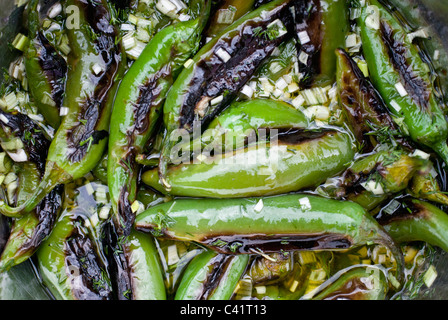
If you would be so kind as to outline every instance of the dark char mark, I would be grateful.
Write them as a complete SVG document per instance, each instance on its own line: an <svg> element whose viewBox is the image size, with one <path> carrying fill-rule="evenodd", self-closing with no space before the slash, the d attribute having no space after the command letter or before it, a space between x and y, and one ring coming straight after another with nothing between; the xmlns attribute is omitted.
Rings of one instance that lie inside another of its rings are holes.
<svg viewBox="0 0 448 320"><path fill-rule="evenodd" d="M411 66L406 61L407 50L404 44L394 37L394 32L390 25L383 20L380 25L381 36L388 51L390 60L400 75L404 86L409 95L416 104L422 108L428 108L431 91L428 84L413 71Z"/></svg>
<svg viewBox="0 0 448 320"><path fill-rule="evenodd" d="M26 115L21 113L7 113L0 109L0 113L8 119L8 123L0 122L3 128L8 128L11 134L21 139L23 143L30 162L34 163L41 176L43 176L46 159L50 142L43 133L39 125ZM62 200L61 196L64 188L60 185L54 189L39 203L34 212L39 221L37 226L26 242L21 247L19 250L24 252L36 250L45 238L49 235L53 228L62 205Z"/></svg>
<svg viewBox="0 0 448 320"><path fill-rule="evenodd" d="M236 95L261 64L281 42L291 35L291 31L285 35L271 40L267 36L255 33L254 29L260 27L262 31L273 21L280 19L287 29L291 30L292 20L292 15L289 9L289 2L285 2L285 4L262 21L256 24L251 21L245 23L227 39L222 39L216 43L212 50L213 52L210 56L199 62L190 83L190 88L184 98L180 113L180 127L192 131L194 121L199 120L204 124L221 112ZM214 52L221 48L228 52L231 57L227 62L223 62ZM210 106L209 101L223 94L223 101L215 106Z"/></svg>
<svg viewBox="0 0 448 320"><path fill-rule="evenodd" d="M37 217L39 222L31 235L25 243L23 243L19 250L19 254L21 251L26 252L35 251L40 245L50 234L53 229L62 206L62 198L63 186L59 185L50 192L38 205L35 210L35 214Z"/></svg>
<svg viewBox="0 0 448 320"><path fill-rule="evenodd" d="M91 78L95 87L93 95L87 98L84 102L79 117L79 124L72 128L68 134L69 153L66 155L70 162L78 162L82 160L92 144L97 144L109 135L107 131L97 131L96 128L104 116L103 113L104 106L107 102L111 88L115 82L115 78L121 58L121 51L118 44L115 44L116 29L110 23L110 14L100 1L90 0L77 0L83 5L88 24L96 35L95 46L105 62L106 70L98 75L92 73Z"/></svg>
<svg viewBox="0 0 448 320"><path fill-rule="evenodd" d="M73 233L66 241L65 250L66 255L65 259L66 271L69 277L76 285L72 286L72 291L76 299L81 300L110 300L112 297L112 291L108 279L105 278L105 271L106 269L97 252L94 244L88 236L79 228L75 226Z"/></svg>
<svg viewBox="0 0 448 320"><path fill-rule="evenodd" d="M65 82L67 70L67 64L65 60L55 49L41 32L39 32L35 40L36 44L38 48L39 59L39 63L49 82L51 86L51 92L53 100L56 104L57 108L61 108L63 96L65 88Z"/></svg>

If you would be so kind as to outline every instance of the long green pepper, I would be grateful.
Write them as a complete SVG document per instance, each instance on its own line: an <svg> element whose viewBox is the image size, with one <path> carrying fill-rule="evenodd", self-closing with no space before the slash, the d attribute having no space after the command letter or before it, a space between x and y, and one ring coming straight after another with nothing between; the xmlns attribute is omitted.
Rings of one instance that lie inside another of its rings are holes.
<svg viewBox="0 0 448 320"><path fill-rule="evenodd" d="M111 196L112 206L119 224L117 231L127 235L133 223L135 214L130 208L136 197L139 166L135 161L136 155L144 152L145 146L157 127L158 121L166 95L178 73L188 58L197 51L202 31L208 20L211 4L211 0L202 2L202 9L196 19L172 25L158 32L145 48L140 57L133 64L124 77L119 87L115 101L111 119L107 169L109 191Z"/></svg>
<svg viewBox="0 0 448 320"><path fill-rule="evenodd" d="M67 32L71 49L68 59L69 69L67 76L66 91L71 93L64 96L63 106L67 111L52 141L50 146L44 175L40 184L32 196L24 203L18 207L11 207L3 203L0 206L0 212L8 216L19 216L34 209L39 202L56 186L82 177L93 169L100 160L107 143L112 106L118 84L125 67L120 44L116 44L114 27L109 22L111 17L106 2L90 1L86 4L78 0L70 0L65 3L66 6L75 5L80 11L80 21L87 27L79 28L68 28ZM97 67L101 68L100 72L95 72Z"/></svg>

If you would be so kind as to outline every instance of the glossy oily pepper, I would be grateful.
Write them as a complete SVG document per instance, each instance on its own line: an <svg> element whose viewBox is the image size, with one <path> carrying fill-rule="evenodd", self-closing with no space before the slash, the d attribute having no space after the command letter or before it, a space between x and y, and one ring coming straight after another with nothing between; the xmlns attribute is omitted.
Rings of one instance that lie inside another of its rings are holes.
<svg viewBox="0 0 448 320"><path fill-rule="evenodd" d="M175 300L230 300L239 281L248 265L249 259L249 255L230 255L217 253L208 249L194 258L188 265L182 276L178 289L176 291Z"/></svg>
<svg viewBox="0 0 448 320"><path fill-rule="evenodd" d="M362 48L369 70L369 75L374 85L384 99L389 110L393 115L402 132L408 136L415 142L436 152L444 161L448 164L448 149L446 141L448 137L448 126L442 109L435 96L429 73L429 68L421 58L418 49L415 44L411 43L404 28L400 24L397 19L393 16L376 0L368 0L357 21L361 30Z"/></svg>
<svg viewBox="0 0 448 320"><path fill-rule="evenodd" d="M318 86L325 86L333 84L335 79L336 65L336 58L333 52L340 47L344 47L346 34L349 28L347 12L347 2L344 0L323 1L319 0L308 0L304 1L297 1L294 6L295 12L296 43L299 69L303 75L299 82L303 87Z"/></svg>
<svg viewBox="0 0 448 320"><path fill-rule="evenodd" d="M24 53L24 62L31 95L34 103L37 107L39 111L44 117L47 123L52 126L55 130L59 127L61 121L60 110L62 103L65 86L67 70L67 64L65 60L50 43L41 30L40 13L38 9L39 0L32 0L28 5L27 11L29 35L31 39Z"/></svg>
<svg viewBox="0 0 448 320"><path fill-rule="evenodd" d="M448 240L446 231L448 227L448 215L443 211L431 204L414 198L406 197L406 198L394 200L400 204L392 213L387 213L383 210L380 214L375 217L396 242L401 243L416 241L423 241L435 246L439 247L445 251L448 251Z"/></svg>
<svg viewBox="0 0 448 320"><path fill-rule="evenodd" d="M313 130L300 129L283 132L279 131L279 135L270 135L270 141L261 140L244 148L238 150L203 158L201 161L183 163L169 167L166 178L172 187L170 194L178 196L224 198L269 195L279 194L313 187L323 182L329 177L336 175L345 170L354 156L353 146L349 135L344 132L332 129ZM157 168L145 172L142 176L142 181L149 186L161 192L166 191L159 183Z"/></svg>
<svg viewBox="0 0 448 320"><path fill-rule="evenodd" d="M8 113L0 110L0 114L4 121L0 122L0 145L16 160L12 166L17 178L18 187L12 203L18 205L25 201L32 194L39 183L42 176L48 149L50 142L43 133L43 129L25 114L17 113ZM57 219L62 205L61 194L62 188L58 186L45 196L36 208L22 217L13 220L8 240L0 258L0 270L7 270L14 266L23 262L33 255L42 242L50 234ZM17 145L19 140L23 148L10 150L8 146L15 141ZM2 164L6 168L6 163Z"/></svg>
<svg viewBox="0 0 448 320"><path fill-rule="evenodd" d="M165 182L166 169L170 161L172 147L176 143L172 140L171 133L181 131L186 134L192 133L194 127L205 125L224 109L234 98L258 67L289 34L288 30L292 22L292 18L289 8L293 0L275 0L247 14L235 22L202 47L179 76L171 88L164 106L164 124L167 130L159 164L159 173L161 182L168 191L171 187Z"/></svg>
<svg viewBox="0 0 448 320"><path fill-rule="evenodd" d="M368 210L372 210L377 206L393 195L405 190L409 185L414 176L422 167L426 161L418 157L410 156L406 152L397 150L383 150L357 159L342 175L342 182L336 189L330 190L330 195L334 197L342 197L348 200L353 201L361 205Z"/></svg>
<svg viewBox="0 0 448 320"><path fill-rule="evenodd" d="M202 31L208 19L211 4L208 0L202 2L202 9L196 19L171 25L158 32L145 48L140 56L128 70L119 87L114 104L111 120L107 168L109 190L117 223L117 231L128 236L135 214L130 207L136 198L138 176L140 167L134 160L137 155L144 152L144 148L156 129L166 95L174 80L187 59L197 51Z"/></svg>
<svg viewBox="0 0 448 320"><path fill-rule="evenodd" d="M82 28L72 28L67 30L71 50L68 59L69 70L67 76L66 91L71 93L66 95L63 101L63 106L67 111L50 145L46 164L45 173L40 184L32 195L21 205L15 208L8 206L4 203L0 205L0 212L8 216L19 216L34 209L39 202L56 186L82 177L93 169L101 158L107 143L110 115L117 85L124 68L119 44L115 43L115 29L113 25L109 24L110 16L106 2L70 0L65 5L74 5L79 9L81 22L86 26ZM102 70L98 72L97 66Z"/></svg>
<svg viewBox="0 0 448 320"><path fill-rule="evenodd" d="M388 248L392 253L397 265L395 277L400 281L402 280L403 257L401 252L392 239L360 205L352 202L335 200L312 195L296 194L269 197L238 199L177 199L148 209L137 216L135 225L137 230L151 233L155 236L200 243L215 251L231 254L246 254L258 249L265 253L283 251L310 250L344 250L367 244L379 244Z"/></svg>
<svg viewBox="0 0 448 320"><path fill-rule="evenodd" d="M355 267L340 271L330 280L328 285L323 285L323 288L319 288L317 293L312 298L312 300L385 300L388 290L388 286L387 281L381 269L370 266L365 267Z"/></svg>
<svg viewBox="0 0 448 320"><path fill-rule="evenodd" d="M350 128L360 146L361 151L365 153L372 151L375 146L380 143L393 143L393 140L397 140L402 146L408 146L405 140L401 138L400 130L389 113L385 104L382 98L370 81L362 72L355 61L342 49L336 49L337 65L337 85L341 106L345 112L346 122Z"/></svg>

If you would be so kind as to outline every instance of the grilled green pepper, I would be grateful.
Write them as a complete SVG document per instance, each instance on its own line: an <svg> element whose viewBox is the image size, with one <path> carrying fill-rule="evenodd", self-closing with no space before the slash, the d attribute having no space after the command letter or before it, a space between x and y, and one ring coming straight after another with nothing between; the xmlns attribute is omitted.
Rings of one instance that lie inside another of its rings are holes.
<svg viewBox="0 0 448 320"><path fill-rule="evenodd" d="M303 129L308 127L309 121L303 113L285 102L266 99L256 99L243 102L234 102L208 125L206 130L198 137L193 136L192 141L176 146L175 150L180 149L184 155L187 162L189 156L194 157L199 154L213 151L215 153L227 152L244 147L257 140L267 139L269 134L270 129Z"/></svg>
<svg viewBox="0 0 448 320"><path fill-rule="evenodd" d="M380 269L370 266L365 267L355 267L348 270L343 270L339 272L333 277L334 279L329 280L329 284L325 283L312 298L312 300L337 300L341 299L348 300L384 300L388 291L388 287L386 279L383 273Z"/></svg>
<svg viewBox="0 0 448 320"><path fill-rule="evenodd" d="M269 195L284 193L314 187L323 182L329 177L341 173L353 159L354 155L353 146L349 135L342 131L332 129L312 130L291 130L282 131L275 137L271 135L269 142L261 141L238 150L207 157L200 162L184 163L177 165L170 166L167 172L166 179L172 187L170 194L179 196L224 198ZM143 183L161 192L166 192L159 182L157 168L145 172L142 176Z"/></svg>
<svg viewBox="0 0 448 320"><path fill-rule="evenodd" d="M378 221L396 242L400 243L416 241L423 241L435 246L439 247L445 251L448 251L448 239L446 231L448 224L448 215L437 207L431 204L414 198L407 197L400 199L395 199L401 204L392 212L387 213L383 211L375 217Z"/></svg>
<svg viewBox="0 0 448 320"><path fill-rule="evenodd" d="M108 300L112 299L112 289L104 260L95 241L90 238L89 228L84 227L84 217L77 215L76 208L73 211L65 211L56 224L50 236L42 244L36 254L40 273L43 281L55 298L59 300Z"/></svg>
<svg viewBox="0 0 448 320"><path fill-rule="evenodd" d="M367 244L379 244L388 248L393 255L396 265L396 279L402 281L403 255L393 240L361 206L353 202L333 200L312 195L290 194L270 197L238 199L177 199L148 209L137 216L135 225L136 229L145 232L151 232L154 236L170 238L183 241L194 241L218 252L230 254L242 254L253 253L255 249L266 253L282 251L313 250L344 250Z"/></svg>
<svg viewBox="0 0 448 320"><path fill-rule="evenodd" d="M127 72L120 85L117 93L111 119L107 169L109 190L118 225L117 230L125 235L129 234L135 214L131 209L131 204L136 200L137 180L139 173L139 166L135 161L135 156L143 152L145 146L157 127L159 117L167 93L178 73L187 59L197 51L201 34L207 21L210 10L211 1L204 1L202 10L196 19L172 25L163 29L156 34L145 48L140 57L133 64Z"/></svg>
<svg viewBox="0 0 448 320"><path fill-rule="evenodd" d="M249 255L232 255L220 254L210 250L207 250L194 258L189 264L185 270L175 296L175 300L229 300L232 296L236 287L248 264L249 259Z"/></svg>
<svg viewBox="0 0 448 320"><path fill-rule="evenodd" d="M275 0L247 14L235 22L202 47L179 76L173 85L167 97L164 107L164 123L167 131L159 163L159 172L161 183L168 192L170 187L166 180L166 170L170 160L171 150L176 141L172 141L171 134L181 130L187 134L192 132L195 127L207 124L231 102L240 90L255 72L258 67L282 41L289 37L289 29L292 23L292 17L289 9L293 0Z"/></svg>
<svg viewBox="0 0 448 320"><path fill-rule="evenodd" d="M395 17L391 14L377 0L369 0L362 9L361 16L356 20L361 30L362 48L369 70L370 79L385 101L389 110L393 115L402 132L407 135L415 142L436 152L444 161L448 164L448 147L446 142L448 137L448 126L442 109L435 96L429 74L429 68L421 58L417 48L409 39L405 30Z"/></svg>
<svg viewBox="0 0 448 320"><path fill-rule="evenodd" d="M87 4L78 0L70 0L65 3L66 7L72 5L78 8L80 14L79 18L84 27L80 28L69 28L67 32L71 49L68 59L69 69L67 75L66 92L71 92L64 97L63 106L67 111L49 147L45 173L40 184L32 195L21 205L17 207L11 207L3 203L0 206L0 212L8 216L20 216L34 209L47 194L58 185L70 182L84 176L94 168L101 158L106 146L110 121L110 115L117 86L124 69L123 57L120 44L116 44L114 26L109 23L111 19L106 1L98 2L90 0Z"/></svg>
<svg viewBox="0 0 448 320"><path fill-rule="evenodd" d="M119 236L114 229L114 225L111 224L108 235L108 243L111 250L109 260L112 260L110 266L112 280L115 293L115 297L119 300L166 300L166 293L162 270L157 249L151 235L143 234L132 229L127 237Z"/></svg>
<svg viewBox="0 0 448 320"><path fill-rule="evenodd" d="M299 68L303 76L300 80L300 84L305 87L314 86L321 86L332 85L335 80L336 68L336 59L334 52L336 49L345 45L345 37L349 27L347 12L347 5L345 0L319 1L321 0L307 0L295 2L295 13L297 41L296 45L297 49Z"/></svg>
<svg viewBox="0 0 448 320"><path fill-rule="evenodd" d="M39 0L32 0L28 5L28 25L30 40L28 45L24 52L24 58L26 73L29 85L29 89L34 102L40 112L48 123L56 130L59 126L61 121L60 110L62 103L65 86L67 70L67 64L65 60L50 43L41 30L40 13L38 9Z"/></svg>
<svg viewBox="0 0 448 320"><path fill-rule="evenodd" d="M382 143L399 144L402 146L408 147L407 139L403 139L400 130L389 113L382 98L369 79L365 77L355 61L342 49L336 49L337 65L337 86L339 95L340 103L344 111L346 123L350 128L360 146L361 151L365 153L371 152L377 144Z"/></svg>
<svg viewBox="0 0 448 320"><path fill-rule="evenodd" d="M25 114L17 113L10 113L0 110L0 114L3 120L0 124L0 144L16 161L13 167L16 173L18 186L15 196L11 199L13 204L18 205L27 200L37 187L41 179L50 142L43 133L43 129ZM33 255L42 242L51 232L60 212L61 204L61 194L62 188L58 186L45 196L35 209L22 217L13 220L8 241L0 257L0 271L6 270L26 260ZM8 159L11 163L5 160L4 167L12 164L12 160ZM10 150L8 145L17 146ZM18 144L23 147L17 150ZM21 153L25 157L19 156Z"/></svg>

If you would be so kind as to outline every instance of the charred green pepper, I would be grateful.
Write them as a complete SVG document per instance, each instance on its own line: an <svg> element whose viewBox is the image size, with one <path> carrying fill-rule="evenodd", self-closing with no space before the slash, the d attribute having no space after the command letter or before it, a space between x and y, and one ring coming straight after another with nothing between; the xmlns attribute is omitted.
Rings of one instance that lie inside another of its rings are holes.
<svg viewBox="0 0 448 320"><path fill-rule="evenodd" d="M69 28L67 32L71 49L68 59L69 69L67 75L66 91L71 93L65 96L63 103L66 113L50 145L46 164L45 173L40 184L32 195L21 205L17 207L12 207L2 203L0 207L0 212L8 216L19 216L34 209L47 194L58 185L72 181L85 175L95 167L101 158L106 145L108 136L111 110L117 87L124 68L123 57L120 44L116 43L114 26L109 23L111 19L107 3L105 2L70 0L65 3L66 6L73 5L79 9L80 21L84 24L84 28Z"/></svg>
<svg viewBox="0 0 448 320"><path fill-rule="evenodd" d="M295 2L295 17L296 23L295 27L297 36L297 49L299 68L303 76L300 80L301 85L307 87L314 85L319 86L332 85L335 79L336 67L336 59L334 52L336 49L345 45L345 37L349 28L346 1L342 0L323 1L317 0L307 0Z"/></svg>
<svg viewBox="0 0 448 320"><path fill-rule="evenodd" d="M382 98L370 81L362 72L355 61L342 49L336 49L337 63L337 86L339 95L340 103L344 111L347 123L357 140L362 151L366 153L372 151L378 143L389 143L393 144L396 139L400 145L408 147L408 143L401 136L400 130L391 117Z"/></svg>
<svg viewBox="0 0 448 320"><path fill-rule="evenodd" d="M342 299L347 300L384 300L388 291L387 281L382 270L371 266L365 267L355 267L348 270L343 270L337 274L320 288L318 292L312 297L312 300L338 300Z"/></svg>
<svg viewBox="0 0 448 320"><path fill-rule="evenodd" d="M435 246L439 247L445 251L448 251L448 240L446 231L448 227L448 215L437 207L431 204L414 198L408 197L394 200L400 205L394 206L395 210L391 212L387 212L383 210L380 214L375 217L377 220L385 229L392 238L399 243L415 241L423 241Z"/></svg>
<svg viewBox="0 0 448 320"><path fill-rule="evenodd" d="M249 255L231 255L221 254L208 250L194 257L187 267L183 275L175 296L175 300L229 300L233 295L235 289L248 264L249 259Z"/></svg>
<svg viewBox="0 0 448 320"><path fill-rule="evenodd" d="M47 122L55 129L59 127L61 120L60 111L64 94L67 70L67 64L65 60L50 43L41 31L40 12L38 9L39 0L32 0L28 5L28 25L30 40L28 46L24 52L24 59L29 88L33 100L39 111L44 117Z"/></svg>
<svg viewBox="0 0 448 320"><path fill-rule="evenodd" d="M19 205L27 200L39 183L42 176L48 149L50 142L43 133L43 129L27 116L20 113L8 113L0 110L0 115L3 120L0 124L0 142L3 148L17 161L14 165L16 169L18 187L12 203ZM0 270L6 270L28 259L48 236L51 232L60 212L61 204L61 194L62 188L58 186L45 196L35 209L22 217L13 220L8 241L0 257ZM8 145L14 145L13 141L20 142L24 149L9 149Z"/></svg>
<svg viewBox="0 0 448 320"><path fill-rule="evenodd" d="M270 197L239 199L177 199L148 209L136 217L136 230L151 232L154 236L170 238L183 241L194 241L219 252L230 254L247 254L259 250L266 253L282 251L311 250L344 250L367 244L379 244L388 248L393 255L396 265L396 279L402 281L403 255L393 240L361 206L353 202L333 200L312 195L291 194Z"/></svg>
<svg viewBox="0 0 448 320"><path fill-rule="evenodd" d="M202 11L196 19L176 24L165 28L158 32L145 48L140 57L133 64L127 72L120 85L117 93L111 119L107 169L109 190L118 225L117 230L125 235L129 234L135 214L131 209L131 204L136 200L137 180L139 173L139 166L135 161L135 157L144 151L145 146L157 127L158 121L166 95L174 80L187 59L197 51L201 34L207 21L210 10L211 1L204 1Z"/></svg>

